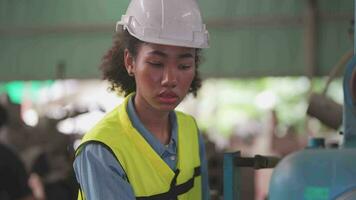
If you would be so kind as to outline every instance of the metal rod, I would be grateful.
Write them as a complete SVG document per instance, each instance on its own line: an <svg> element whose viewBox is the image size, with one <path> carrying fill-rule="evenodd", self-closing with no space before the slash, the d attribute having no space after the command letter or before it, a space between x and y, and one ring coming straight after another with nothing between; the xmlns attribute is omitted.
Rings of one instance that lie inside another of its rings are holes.
<svg viewBox="0 0 356 200"><path fill-rule="evenodd" d="M239 157L235 158L234 163L235 167L250 167L255 169L259 169L274 168L278 163L280 159L281 158L276 157L268 156L255 155L254 157Z"/></svg>

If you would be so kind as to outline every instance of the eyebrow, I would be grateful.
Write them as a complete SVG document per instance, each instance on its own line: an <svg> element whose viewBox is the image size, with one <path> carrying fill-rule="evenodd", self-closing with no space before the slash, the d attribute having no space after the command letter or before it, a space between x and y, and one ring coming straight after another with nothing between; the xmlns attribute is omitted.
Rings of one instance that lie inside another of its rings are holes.
<svg viewBox="0 0 356 200"><path fill-rule="evenodd" d="M193 55L190 53L186 53L179 55L178 58L193 58Z"/></svg>
<svg viewBox="0 0 356 200"><path fill-rule="evenodd" d="M152 50L154 51L149 52L149 54L154 55L155 55L166 58L167 57L169 56L165 53L161 51L157 50ZM178 58L182 59L185 58L194 58L192 54L190 53L185 53L178 55Z"/></svg>
<svg viewBox="0 0 356 200"><path fill-rule="evenodd" d="M155 55L163 57L167 57L169 56L165 53L161 51L155 50L152 51L148 53L152 55Z"/></svg>

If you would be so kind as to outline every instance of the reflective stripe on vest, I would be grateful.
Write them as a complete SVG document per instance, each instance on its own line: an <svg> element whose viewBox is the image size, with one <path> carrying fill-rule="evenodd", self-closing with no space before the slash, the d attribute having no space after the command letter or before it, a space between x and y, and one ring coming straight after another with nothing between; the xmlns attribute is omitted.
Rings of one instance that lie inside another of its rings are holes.
<svg viewBox="0 0 356 200"><path fill-rule="evenodd" d="M197 200L201 199L201 191L200 163L199 150L198 131L194 119L190 116L176 111L178 132L177 163L177 170L173 171L152 148L141 135L133 126L129 118L126 110L128 101L131 95L130 94L120 106L109 113L89 132L83 137L81 146L78 149L77 154L79 153L82 146L91 142L99 142L110 148L111 151L120 163L127 176L136 198L145 200L152 199L174 199Z"/></svg>

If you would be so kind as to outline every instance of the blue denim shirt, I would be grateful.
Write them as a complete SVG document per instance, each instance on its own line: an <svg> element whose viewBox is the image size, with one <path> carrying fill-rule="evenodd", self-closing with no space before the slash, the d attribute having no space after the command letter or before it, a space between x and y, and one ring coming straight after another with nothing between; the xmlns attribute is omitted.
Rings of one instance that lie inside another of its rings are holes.
<svg viewBox="0 0 356 200"><path fill-rule="evenodd" d="M82 151L76 158L74 162L74 169L79 183L88 200L112 200L116 199L125 200L135 200L135 196L132 188L123 169L120 164L108 150L100 144L92 143L84 146ZM129 101L127 110L129 117L133 124L133 125L152 147L155 151L167 164L173 171L176 167L177 159L177 125L176 116L174 112L169 113L169 118L172 128L171 139L168 145L164 145L147 130L137 116L133 103L133 98ZM203 139L201 135L199 135L199 145L201 164L202 196L204 200L209 200L209 193L208 178L207 163L205 153L205 147Z"/></svg>

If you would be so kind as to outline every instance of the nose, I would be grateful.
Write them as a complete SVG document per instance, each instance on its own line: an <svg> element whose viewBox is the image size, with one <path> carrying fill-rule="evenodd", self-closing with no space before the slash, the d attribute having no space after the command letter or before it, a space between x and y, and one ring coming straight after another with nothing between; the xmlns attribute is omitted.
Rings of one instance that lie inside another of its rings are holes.
<svg viewBox="0 0 356 200"><path fill-rule="evenodd" d="M167 87L173 88L177 86L178 81L177 80L177 75L174 69L174 67L170 66L166 66L163 71L162 82L161 81L162 86Z"/></svg>

